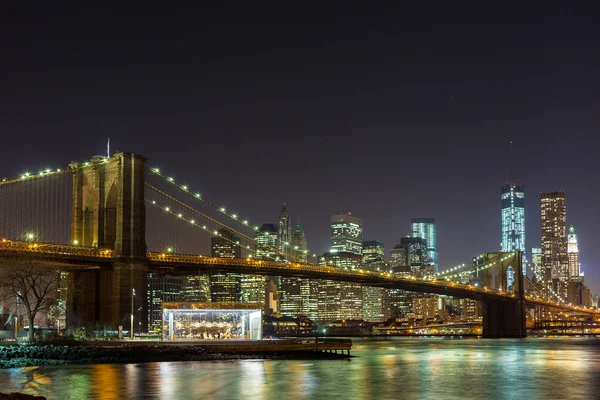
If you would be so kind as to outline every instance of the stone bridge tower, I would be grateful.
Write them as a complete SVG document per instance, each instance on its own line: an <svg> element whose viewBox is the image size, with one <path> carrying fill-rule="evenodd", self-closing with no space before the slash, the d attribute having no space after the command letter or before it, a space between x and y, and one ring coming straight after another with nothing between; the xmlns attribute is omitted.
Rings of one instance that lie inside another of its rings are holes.
<svg viewBox="0 0 600 400"><path fill-rule="evenodd" d="M147 287L147 266L145 232L145 202L144 198L146 158L131 153L117 153L112 158L95 157L84 163L74 163L70 165L73 175L73 188L71 222L71 244L75 246L92 247L115 250L111 270L103 270L79 272L74 274L73 311L74 318L88 329L116 329L120 325L129 330L132 308L137 330L140 321L144 330L148 324L145 316Z"/></svg>
<svg viewBox="0 0 600 400"><path fill-rule="evenodd" d="M481 276L483 285L493 290L512 293L514 297L509 297L505 300L488 300L482 302L483 320L483 336L492 338L497 337L523 337L527 336L526 327L526 315L523 267L522 263L523 254L520 250L510 253L485 253L479 263L484 264L495 261L496 265L483 271Z"/></svg>

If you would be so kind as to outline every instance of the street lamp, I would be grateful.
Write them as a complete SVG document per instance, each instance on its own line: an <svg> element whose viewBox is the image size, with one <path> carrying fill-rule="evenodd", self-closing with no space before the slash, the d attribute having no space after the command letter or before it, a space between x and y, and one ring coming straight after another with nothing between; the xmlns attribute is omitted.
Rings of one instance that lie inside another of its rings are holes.
<svg viewBox="0 0 600 400"><path fill-rule="evenodd" d="M132 288L131 305L131 317L130 335L130 339L132 340L134 339L134 335L133 331L134 327L134 296L136 295L135 290L135 288Z"/></svg>
<svg viewBox="0 0 600 400"><path fill-rule="evenodd" d="M33 241L34 237L35 237L33 233L29 233L26 235L26 239L29 241Z"/></svg>

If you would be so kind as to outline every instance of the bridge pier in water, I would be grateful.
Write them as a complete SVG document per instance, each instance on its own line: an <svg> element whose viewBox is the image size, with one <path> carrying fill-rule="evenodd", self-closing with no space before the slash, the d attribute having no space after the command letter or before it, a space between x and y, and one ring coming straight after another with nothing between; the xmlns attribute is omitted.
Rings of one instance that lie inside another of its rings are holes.
<svg viewBox="0 0 600 400"><path fill-rule="evenodd" d="M525 291L522 258L522 252L516 251L514 256L506 262L502 261L496 270L490 269L485 270L482 278L486 286L505 292L513 292L514 298L510 298L505 300L490 300L482 301L483 325L482 336L488 338L521 338L527 336L526 321ZM512 275L509 280L509 270Z"/></svg>
<svg viewBox="0 0 600 400"><path fill-rule="evenodd" d="M135 330L147 331L147 283L148 261L146 257L145 226L145 180L146 158L138 155L126 153L118 153L109 159L95 158L83 165L71 164L73 171L73 199L71 219L71 241L76 245L114 249L114 256L110 270L96 270L75 272L73 278L72 312L87 330L106 329L117 330L120 324L124 330L129 330L132 314L135 322Z"/></svg>
<svg viewBox="0 0 600 400"><path fill-rule="evenodd" d="M495 302L495 301L482 302L483 320L483 328L482 335L486 338L521 338L527 336L526 325L526 315L525 300L519 300L506 302L502 301Z"/></svg>

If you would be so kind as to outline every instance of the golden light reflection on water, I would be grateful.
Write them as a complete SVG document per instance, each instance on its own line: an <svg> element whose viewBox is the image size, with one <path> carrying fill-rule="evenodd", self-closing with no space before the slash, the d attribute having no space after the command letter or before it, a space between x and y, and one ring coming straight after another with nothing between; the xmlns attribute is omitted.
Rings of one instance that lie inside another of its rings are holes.
<svg viewBox="0 0 600 400"><path fill-rule="evenodd" d="M313 360L301 361L279 360L253 360L222 362L181 362L117 365L74 366L0 371L0 389L11 388L52 398L95 399L136 398L178 399L268 399L341 398L356 399L391 398L473 398L473 387L477 388L477 398L575 398L594 399L598 392L600 383L600 341L562 339L488 340L469 339L465 340L409 340L399 338L387 340L358 340L351 360Z"/></svg>
<svg viewBox="0 0 600 400"><path fill-rule="evenodd" d="M93 385L91 389L97 393L97 399L102 400L109 400L122 398L120 393L121 375L124 366L115 364L99 364L91 366L91 372Z"/></svg>

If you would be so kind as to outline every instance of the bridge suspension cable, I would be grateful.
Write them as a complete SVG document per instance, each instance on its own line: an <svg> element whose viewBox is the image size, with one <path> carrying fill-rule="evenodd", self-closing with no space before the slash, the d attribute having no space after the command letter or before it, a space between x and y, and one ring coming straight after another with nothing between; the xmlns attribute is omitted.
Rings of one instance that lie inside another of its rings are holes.
<svg viewBox="0 0 600 400"><path fill-rule="evenodd" d="M554 296L559 303L566 303L566 300L559 295L558 295L547 283L542 286L547 290L547 294ZM534 274L538 280L540 282L544 282L544 280L538 273L534 268L533 270Z"/></svg>
<svg viewBox="0 0 600 400"><path fill-rule="evenodd" d="M159 168L154 167L149 169L150 171L161 178L166 182L183 192L187 195L209 207L221 214L227 217L232 221L255 232L259 232L260 226L251 224L248 219L243 219L236 214L237 213L228 212L226 207L221 206L217 206L213 203L207 200L198 192L192 190L186 185L177 183L173 177L167 176L161 172ZM275 250L281 257L288 258L293 257L281 250L281 248L290 247L290 243L284 243L277 237ZM229 229L238 232L240 231L231 227L232 226L224 225ZM295 258L304 262L302 258L296 256ZM305 254L308 256L311 252L307 250ZM311 255L316 258L316 253ZM256 243L253 237L252 240Z"/></svg>
<svg viewBox="0 0 600 400"><path fill-rule="evenodd" d="M71 190L72 183L68 169L51 169L47 168L37 174L23 173L19 179L3 179L0 183L0 237L14 240L44 242L69 243Z"/></svg>
<svg viewBox="0 0 600 400"><path fill-rule="evenodd" d="M148 183L145 184L147 188L174 203L191 214L198 218L201 218L216 226L224 229L255 245L257 249L267 252L276 253L283 257L280 249L271 247L258 242L253 238L238 230L227 225L183 202L163 191ZM151 204L181 219L188 221L192 225L209 232L213 231L205 225L197 224L194 219L184 217L183 213L177 213L171 210L169 207L158 204L156 200L145 199ZM305 260L294 256L285 257L291 261L305 263ZM240 244L245 248L252 251L252 246ZM220 237L235 244L241 245L222 236ZM218 230L214 233L218 235Z"/></svg>

